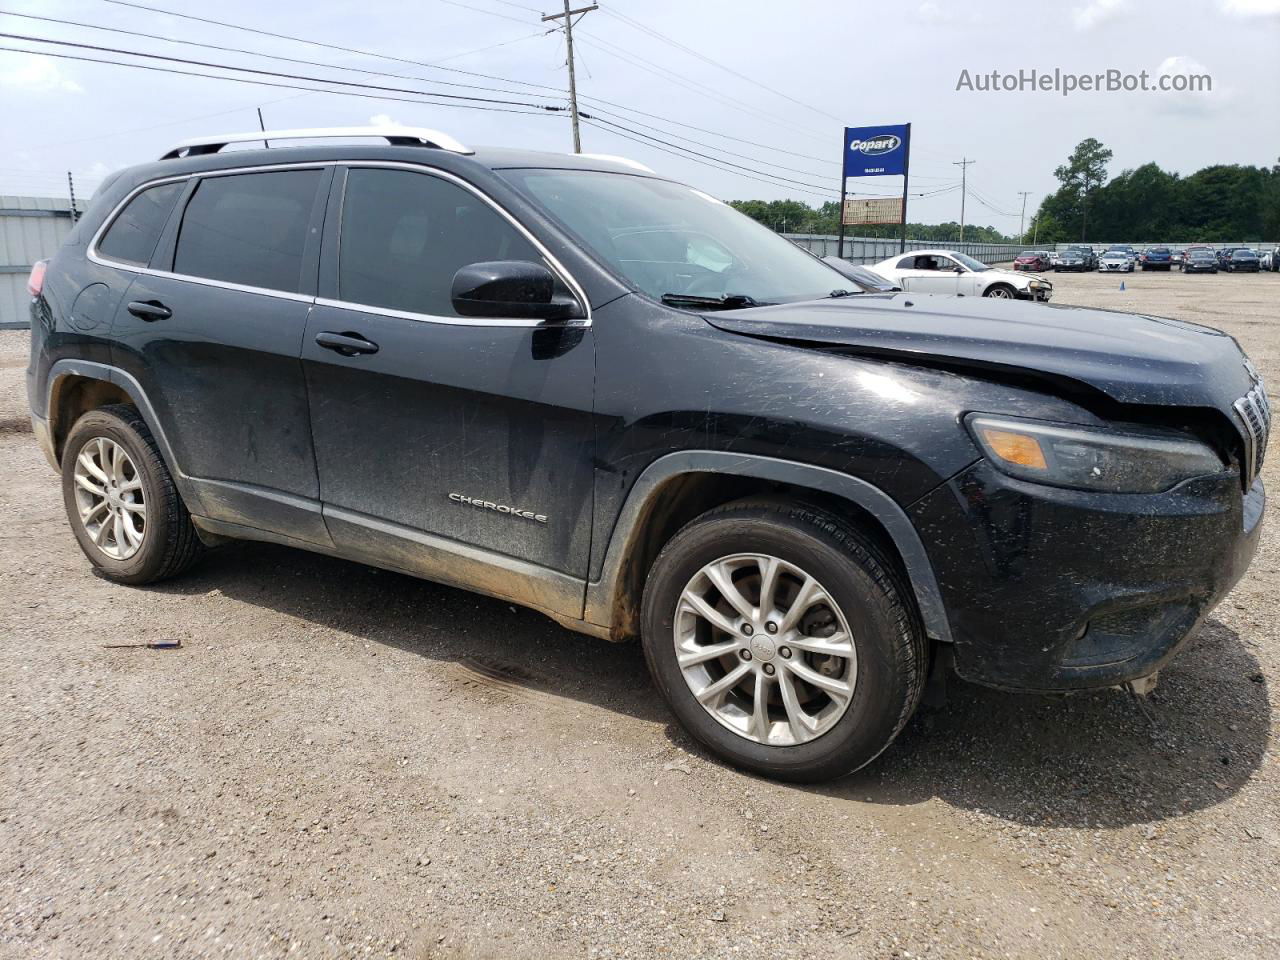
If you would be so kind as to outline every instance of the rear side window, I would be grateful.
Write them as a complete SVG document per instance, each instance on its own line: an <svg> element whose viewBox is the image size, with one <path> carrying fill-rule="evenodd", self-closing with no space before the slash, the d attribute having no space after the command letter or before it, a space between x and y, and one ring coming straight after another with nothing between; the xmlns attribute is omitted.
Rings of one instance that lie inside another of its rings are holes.
<svg viewBox="0 0 1280 960"><path fill-rule="evenodd" d="M534 246L486 202L469 191L438 177L406 171L382 169L352 169L348 174L343 204L339 247L338 294L342 301L435 316L456 317L451 301L452 278L459 268L476 262L506 260L544 262Z"/></svg>
<svg viewBox="0 0 1280 960"><path fill-rule="evenodd" d="M291 292L299 290L305 240L321 172L315 169L211 177L200 181L184 213L175 253L173 272L248 286Z"/></svg>
<svg viewBox="0 0 1280 960"><path fill-rule="evenodd" d="M152 257L161 234L176 201L185 185L181 180L148 188L134 197L112 223L99 243L96 251L104 257L138 266L146 266Z"/></svg>

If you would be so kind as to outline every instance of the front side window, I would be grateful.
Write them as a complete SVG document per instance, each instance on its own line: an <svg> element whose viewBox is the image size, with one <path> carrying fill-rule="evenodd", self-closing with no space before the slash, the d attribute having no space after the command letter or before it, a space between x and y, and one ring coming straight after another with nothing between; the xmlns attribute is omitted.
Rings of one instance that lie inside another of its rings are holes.
<svg viewBox="0 0 1280 960"><path fill-rule="evenodd" d="M177 242L173 272L252 287L291 292L299 291L306 234L321 174L320 170L294 170L210 177L201 181L185 210Z"/></svg>
<svg viewBox="0 0 1280 960"><path fill-rule="evenodd" d="M462 267L478 262L516 260L546 264L532 243L488 203L470 191L440 177L403 170L356 167L348 173L342 208L338 263L338 296L341 301L432 316L456 317L451 298L453 275Z"/></svg>
<svg viewBox="0 0 1280 960"><path fill-rule="evenodd" d="M103 257L138 266L146 266L152 257L161 234L175 203L186 183L180 181L158 185L144 190L132 199L112 223L96 248Z"/></svg>
<svg viewBox="0 0 1280 960"><path fill-rule="evenodd" d="M711 196L687 186L660 179L599 171L547 169L502 170L501 175L558 221L604 263L648 296L747 297L761 303L795 301L825 297L847 284L839 273L782 237Z"/></svg>

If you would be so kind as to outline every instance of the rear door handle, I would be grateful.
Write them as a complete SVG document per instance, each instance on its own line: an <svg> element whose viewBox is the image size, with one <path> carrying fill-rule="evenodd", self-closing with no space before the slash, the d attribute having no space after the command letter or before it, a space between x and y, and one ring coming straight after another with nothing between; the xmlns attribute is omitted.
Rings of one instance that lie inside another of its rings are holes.
<svg viewBox="0 0 1280 960"><path fill-rule="evenodd" d="M136 301L128 303L127 308L129 313L147 322L153 322L170 318L172 314L171 310L161 302L154 300L149 301Z"/></svg>
<svg viewBox="0 0 1280 960"><path fill-rule="evenodd" d="M320 346L348 357L365 354L373 354L378 352L379 346L375 343L355 333L320 332L316 335L315 342Z"/></svg>

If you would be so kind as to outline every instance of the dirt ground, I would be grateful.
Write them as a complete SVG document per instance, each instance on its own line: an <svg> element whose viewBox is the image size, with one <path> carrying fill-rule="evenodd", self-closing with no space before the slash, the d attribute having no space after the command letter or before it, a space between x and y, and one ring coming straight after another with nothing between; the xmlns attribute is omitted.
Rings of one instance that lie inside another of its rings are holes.
<svg viewBox="0 0 1280 960"><path fill-rule="evenodd" d="M57 484L25 426L26 333L0 333L0 765L0 956L17 958L362 957L460 958L1217 957L1280 955L1280 753L1272 737L1280 675L1280 536L1271 520L1252 570L1143 705L1116 691L1049 700L957 686L946 708L922 711L890 750L867 771L808 790L752 778L710 760L673 723L648 682L639 650L574 635L529 610L366 567L272 546L245 543L214 552L189 577L151 589L120 588L92 575L66 525ZM1137 274L1127 277L1058 275L1056 301L1171 315L1221 326L1237 336L1272 383L1280 383L1280 276ZM181 637L181 650L103 649L105 644Z"/></svg>

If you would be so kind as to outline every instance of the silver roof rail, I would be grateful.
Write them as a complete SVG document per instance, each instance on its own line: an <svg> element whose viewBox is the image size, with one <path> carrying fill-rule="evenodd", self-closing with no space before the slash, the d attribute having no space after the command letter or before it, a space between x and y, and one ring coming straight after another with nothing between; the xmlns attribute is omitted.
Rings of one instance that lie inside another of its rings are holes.
<svg viewBox="0 0 1280 960"><path fill-rule="evenodd" d="M293 139L368 137L385 138L390 144L424 146L461 154L473 154L474 151L447 134L431 129L388 125L382 126L332 128L312 128L248 132L191 138L177 144L161 156L161 160L218 153L227 144Z"/></svg>
<svg viewBox="0 0 1280 960"><path fill-rule="evenodd" d="M597 153L580 153L569 155L573 156L614 162L648 173L654 173L655 171L647 165L623 156Z"/></svg>

